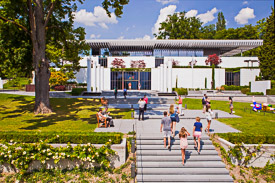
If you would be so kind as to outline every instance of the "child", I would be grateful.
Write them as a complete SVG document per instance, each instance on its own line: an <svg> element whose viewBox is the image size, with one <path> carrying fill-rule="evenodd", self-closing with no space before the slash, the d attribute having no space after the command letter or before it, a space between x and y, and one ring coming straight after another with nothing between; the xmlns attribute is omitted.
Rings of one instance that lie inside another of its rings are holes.
<svg viewBox="0 0 275 183"><path fill-rule="evenodd" d="M233 107L234 109L233 105L233 101L232 97L229 97L229 102L230 106L229 104L230 110L230 114L233 114Z"/></svg>
<svg viewBox="0 0 275 183"><path fill-rule="evenodd" d="M185 151L188 145L187 136L190 136L190 133L183 127L182 127L180 132L179 135L180 141L180 145L182 156L182 165L184 165L185 157Z"/></svg>
<svg viewBox="0 0 275 183"><path fill-rule="evenodd" d="M194 148L198 148L197 149L198 154L200 154L200 142L202 131L202 123L200 121L200 117L196 117L196 122L194 124L193 131L193 135L195 144ZM198 138L198 142L196 142L196 138Z"/></svg>
<svg viewBox="0 0 275 183"><path fill-rule="evenodd" d="M212 115L213 113L211 109L211 106L210 105L206 107L206 113L205 113L208 124L205 130L205 132L208 132L209 134L210 130L210 126L212 118Z"/></svg>

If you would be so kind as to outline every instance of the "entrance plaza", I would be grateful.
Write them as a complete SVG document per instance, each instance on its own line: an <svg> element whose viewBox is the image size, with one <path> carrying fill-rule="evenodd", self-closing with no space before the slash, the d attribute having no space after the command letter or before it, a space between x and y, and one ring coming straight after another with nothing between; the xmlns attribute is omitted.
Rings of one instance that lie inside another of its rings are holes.
<svg viewBox="0 0 275 183"><path fill-rule="evenodd" d="M212 71L211 67L206 65L205 61L209 55L215 54L221 57L222 62L215 69L215 86L219 87L223 85L235 85L244 86L255 80L255 76L258 76L260 71L257 57L242 57L243 52L257 47L263 44L263 40L88 40L91 50L91 56L83 58L81 62L82 69L76 75L76 81L79 83L87 83L88 92L100 92L106 90L112 90L116 87L119 90L123 89L142 90L155 90L161 92L171 92L176 86L180 88L211 88L212 75ZM240 68L238 72L227 71L226 68Z"/></svg>

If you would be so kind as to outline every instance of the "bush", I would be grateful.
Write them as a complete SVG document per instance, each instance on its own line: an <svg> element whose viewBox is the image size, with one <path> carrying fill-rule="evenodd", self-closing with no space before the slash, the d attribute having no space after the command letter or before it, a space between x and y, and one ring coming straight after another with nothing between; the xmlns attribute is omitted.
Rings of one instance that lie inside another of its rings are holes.
<svg viewBox="0 0 275 183"><path fill-rule="evenodd" d="M78 144L92 143L93 144L104 144L110 140L112 140L112 143L117 144L121 143L121 142L123 135L122 133L119 133L89 132L39 132L1 132L0 135L0 141L9 142L12 140L15 142L33 143L40 142L40 140L44 140L42 141L48 140L48 143L65 143L67 144L68 142Z"/></svg>
<svg viewBox="0 0 275 183"><path fill-rule="evenodd" d="M87 91L87 88L73 88L71 94L74 96L82 95L80 94L84 91Z"/></svg>
<svg viewBox="0 0 275 183"><path fill-rule="evenodd" d="M275 95L275 88L273 89L267 89L266 92L267 95Z"/></svg>
<svg viewBox="0 0 275 183"><path fill-rule="evenodd" d="M188 95L188 92L186 88L173 88L172 90L177 92L179 96L180 95Z"/></svg>
<svg viewBox="0 0 275 183"><path fill-rule="evenodd" d="M242 143L247 144L274 144L275 142L275 135L272 134L270 135L249 134L245 133L219 133L218 136L234 144Z"/></svg>
<svg viewBox="0 0 275 183"><path fill-rule="evenodd" d="M87 86L87 83L78 83L77 86Z"/></svg>
<svg viewBox="0 0 275 183"><path fill-rule="evenodd" d="M54 87L54 90L59 91L65 91L65 86L63 85L58 85Z"/></svg>
<svg viewBox="0 0 275 183"><path fill-rule="evenodd" d="M264 95L264 93L262 92L248 92L245 94L250 95Z"/></svg>
<svg viewBox="0 0 275 183"><path fill-rule="evenodd" d="M248 94L246 93L250 92L250 88L242 88L241 91L243 94Z"/></svg>

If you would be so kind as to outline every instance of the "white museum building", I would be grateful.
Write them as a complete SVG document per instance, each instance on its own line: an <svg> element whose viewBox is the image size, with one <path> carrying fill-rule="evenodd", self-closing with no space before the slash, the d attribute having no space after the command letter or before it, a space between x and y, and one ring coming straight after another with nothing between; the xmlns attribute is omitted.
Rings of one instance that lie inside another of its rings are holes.
<svg viewBox="0 0 275 183"><path fill-rule="evenodd" d="M162 92L171 92L176 86L179 88L211 88L212 74L212 69L205 61L209 55L217 54L223 60L215 69L215 86L219 87L223 85L241 85L239 86L249 85L249 82L254 81L256 76L259 76L260 71L259 66L259 62L257 57L245 57L241 54L246 51L257 47L263 44L263 40L87 40L91 48L91 56L85 57L81 60L81 69L76 75L76 81L79 83L87 83L88 91L91 91L91 86L93 92L100 92L103 90L113 90L115 87L120 90L125 88L135 90L139 89L144 90L154 90Z"/></svg>

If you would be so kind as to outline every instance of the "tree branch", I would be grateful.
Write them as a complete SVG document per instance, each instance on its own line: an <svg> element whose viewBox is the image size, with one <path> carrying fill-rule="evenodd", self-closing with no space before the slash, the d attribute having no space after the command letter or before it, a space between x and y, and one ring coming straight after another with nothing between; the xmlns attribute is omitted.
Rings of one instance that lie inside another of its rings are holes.
<svg viewBox="0 0 275 183"><path fill-rule="evenodd" d="M22 25L18 23L13 20L10 20L5 18L0 15L0 19L4 21L5 22L9 22L17 26L22 29L29 35L30 35L30 33L27 28Z"/></svg>
<svg viewBox="0 0 275 183"><path fill-rule="evenodd" d="M49 21L50 17L51 16L54 9L55 5L57 1L58 0L55 0L52 4L51 2L51 6L46 18L44 25L44 27L46 27Z"/></svg>

